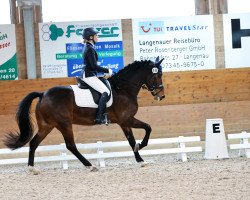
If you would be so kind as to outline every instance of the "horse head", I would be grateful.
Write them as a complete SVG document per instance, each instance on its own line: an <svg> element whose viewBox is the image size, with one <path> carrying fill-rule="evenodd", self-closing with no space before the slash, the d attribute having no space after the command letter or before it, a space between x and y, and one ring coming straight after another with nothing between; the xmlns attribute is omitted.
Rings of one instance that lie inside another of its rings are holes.
<svg viewBox="0 0 250 200"><path fill-rule="evenodd" d="M164 89L162 78L162 68L161 64L164 59L159 60L159 56L158 56L155 61L151 63L151 67L152 69L149 76L148 77L144 85L143 86L144 89L146 89L151 92L151 93L154 97L154 99L160 101L165 98Z"/></svg>

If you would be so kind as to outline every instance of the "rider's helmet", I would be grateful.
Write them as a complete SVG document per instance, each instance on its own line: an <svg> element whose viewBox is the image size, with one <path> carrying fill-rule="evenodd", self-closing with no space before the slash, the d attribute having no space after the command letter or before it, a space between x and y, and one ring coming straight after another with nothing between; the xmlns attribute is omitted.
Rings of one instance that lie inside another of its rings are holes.
<svg viewBox="0 0 250 200"><path fill-rule="evenodd" d="M91 27L89 28L85 28L83 32L83 36L82 34L83 39L88 40L89 40L90 36L93 36L99 33L100 32L96 31Z"/></svg>

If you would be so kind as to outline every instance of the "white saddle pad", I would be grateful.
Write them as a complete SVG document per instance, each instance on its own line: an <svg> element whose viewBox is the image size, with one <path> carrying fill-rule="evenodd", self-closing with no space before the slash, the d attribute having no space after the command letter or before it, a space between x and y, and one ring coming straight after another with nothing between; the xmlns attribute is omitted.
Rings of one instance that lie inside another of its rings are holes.
<svg viewBox="0 0 250 200"><path fill-rule="evenodd" d="M82 107L87 107L96 108L99 106L94 102L93 97L89 89L81 89L76 85L70 85L74 92L75 100L77 106ZM111 96L110 99L107 103L107 107L109 107L111 106L113 102L113 97L111 92Z"/></svg>

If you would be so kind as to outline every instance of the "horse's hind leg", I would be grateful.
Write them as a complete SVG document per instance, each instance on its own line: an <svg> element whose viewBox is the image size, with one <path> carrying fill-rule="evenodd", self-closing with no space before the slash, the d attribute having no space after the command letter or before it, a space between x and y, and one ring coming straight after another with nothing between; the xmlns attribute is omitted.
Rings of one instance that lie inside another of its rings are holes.
<svg viewBox="0 0 250 200"><path fill-rule="evenodd" d="M62 134L64 138L67 149L79 159L85 166L90 168L92 172L93 171L97 171L97 168L92 166L92 165L78 150L75 144L73 133L72 126L72 124L60 124L57 128Z"/></svg>
<svg viewBox="0 0 250 200"><path fill-rule="evenodd" d="M131 128L129 127L127 127L121 126L122 129L133 151L135 148L136 142ZM145 161L141 158L141 157L138 151L139 150L135 151L134 152L134 153L136 161L141 163Z"/></svg>
<svg viewBox="0 0 250 200"><path fill-rule="evenodd" d="M29 166L31 171L35 174L38 174L38 171L33 168L34 166L34 161L35 151L39 145L44 139L51 131L54 128L50 126L45 126L47 127L42 127L42 128L40 127L37 133L30 142L30 148L29 153L28 166Z"/></svg>

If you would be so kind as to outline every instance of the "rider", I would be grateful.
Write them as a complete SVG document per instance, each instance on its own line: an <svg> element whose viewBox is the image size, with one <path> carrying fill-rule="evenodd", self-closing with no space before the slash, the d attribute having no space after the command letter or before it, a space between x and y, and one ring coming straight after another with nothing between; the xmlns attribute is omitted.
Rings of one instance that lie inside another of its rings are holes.
<svg viewBox="0 0 250 200"><path fill-rule="evenodd" d="M81 74L82 80L95 90L101 93L101 96L99 101L98 106L95 123L98 124L102 124L106 122L105 116L106 114L106 105L109 94L110 96L110 92L109 90L101 80L97 77L97 73L101 72L106 74L107 75L111 76L113 72L109 69L103 68L97 65L98 56L95 49L94 48L95 43L98 41L98 32L96 31L92 28L85 28L83 32L83 37L85 45L85 46L83 50L83 68Z"/></svg>

